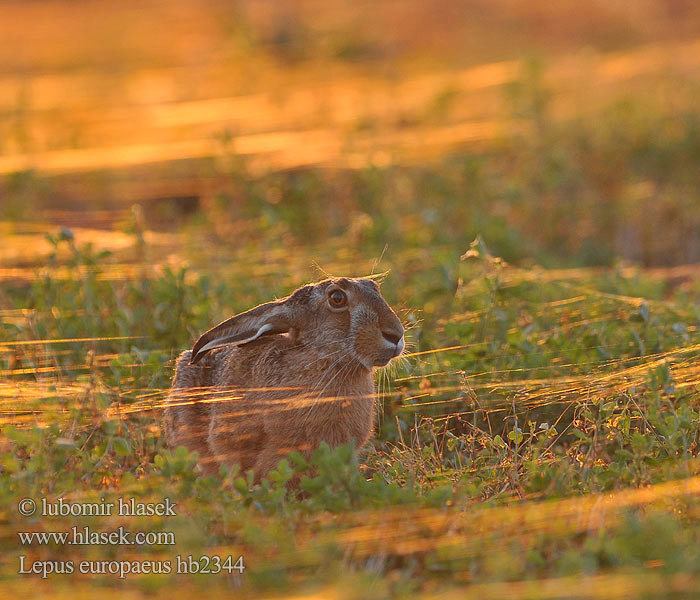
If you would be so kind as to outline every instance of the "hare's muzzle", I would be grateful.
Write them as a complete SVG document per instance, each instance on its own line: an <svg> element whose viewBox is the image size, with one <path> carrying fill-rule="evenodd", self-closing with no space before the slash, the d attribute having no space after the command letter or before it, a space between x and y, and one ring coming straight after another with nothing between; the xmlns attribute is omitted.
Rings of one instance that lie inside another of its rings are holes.
<svg viewBox="0 0 700 600"><path fill-rule="evenodd" d="M382 333L382 348L380 352L380 355L375 362L375 366L384 366L394 358L399 356L403 352L405 345L403 331L400 332L392 330L384 330Z"/></svg>
<svg viewBox="0 0 700 600"><path fill-rule="evenodd" d="M384 340L389 342L395 349L394 357L400 355L403 350L405 344L404 342L403 333L399 334L389 331L383 331L382 334Z"/></svg>

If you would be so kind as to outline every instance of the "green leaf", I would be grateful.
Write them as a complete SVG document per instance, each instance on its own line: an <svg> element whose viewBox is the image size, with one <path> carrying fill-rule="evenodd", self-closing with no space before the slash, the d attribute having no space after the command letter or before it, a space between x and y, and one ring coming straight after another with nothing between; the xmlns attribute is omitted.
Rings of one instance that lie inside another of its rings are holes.
<svg viewBox="0 0 700 600"><path fill-rule="evenodd" d="M520 444L524 437L522 431L519 427L515 427L513 430L508 433L508 438L513 441L517 444Z"/></svg>
<svg viewBox="0 0 700 600"><path fill-rule="evenodd" d="M125 456L131 454L131 448L128 441L126 439L119 437L113 437L112 440L112 446L116 454L120 456Z"/></svg>

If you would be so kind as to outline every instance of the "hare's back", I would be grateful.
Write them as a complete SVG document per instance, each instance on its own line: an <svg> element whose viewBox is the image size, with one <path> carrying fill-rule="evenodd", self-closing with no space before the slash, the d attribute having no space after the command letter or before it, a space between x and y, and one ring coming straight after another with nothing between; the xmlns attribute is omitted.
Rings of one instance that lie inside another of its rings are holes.
<svg viewBox="0 0 700 600"><path fill-rule="evenodd" d="M196 401L211 384L209 370L188 364L192 351L182 352L176 361L176 368L172 386L164 408L164 430L166 441L170 447L185 446L191 450L199 452L201 456L205 454L207 449L204 443L208 426L208 410L207 405Z"/></svg>

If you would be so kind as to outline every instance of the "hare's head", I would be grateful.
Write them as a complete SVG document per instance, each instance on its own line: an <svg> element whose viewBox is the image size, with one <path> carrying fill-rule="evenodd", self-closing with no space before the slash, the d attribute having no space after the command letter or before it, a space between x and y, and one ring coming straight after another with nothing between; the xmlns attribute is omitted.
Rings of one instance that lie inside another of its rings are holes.
<svg viewBox="0 0 700 600"><path fill-rule="evenodd" d="M377 284L371 279L336 278L327 280L300 288L287 298L261 305L225 321L203 334L194 346L191 357L191 363L197 363L202 356L212 349L229 345L241 345L255 340L265 335L287 333L291 339L306 346L313 346L327 354L336 353L356 362L368 369L386 365L391 359L400 355L404 348L403 327L399 319L382 297Z"/></svg>

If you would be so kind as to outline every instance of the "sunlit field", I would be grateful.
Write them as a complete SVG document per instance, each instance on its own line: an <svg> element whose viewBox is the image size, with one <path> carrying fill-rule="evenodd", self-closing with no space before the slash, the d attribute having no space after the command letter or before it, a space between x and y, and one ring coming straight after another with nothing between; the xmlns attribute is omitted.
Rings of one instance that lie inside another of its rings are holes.
<svg viewBox="0 0 700 600"><path fill-rule="evenodd" d="M0 8L0 469L0 597L190 598L197 595L243 598L696 598L700 585L700 10L690 1L588 2L561 1L315 2L5 1ZM177 356L213 324L328 276L374 276L407 330L405 355L378 372L375 435L356 455L349 446L320 447L308 461L293 453L260 483L234 467L207 477L196 467L197 455L166 447L161 424ZM41 515L41 499L74 503L173 502L176 515ZM72 530L151 532L150 542L91 544L25 542L21 534ZM188 557L231 557L219 573L193 574ZM144 564L171 563L171 572L143 572ZM26 497L39 504L39 512L23 517Z"/></svg>

